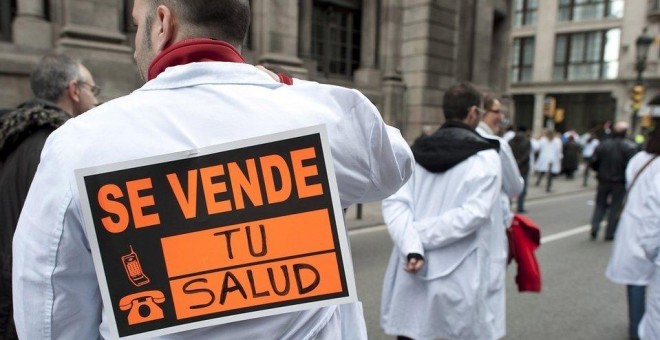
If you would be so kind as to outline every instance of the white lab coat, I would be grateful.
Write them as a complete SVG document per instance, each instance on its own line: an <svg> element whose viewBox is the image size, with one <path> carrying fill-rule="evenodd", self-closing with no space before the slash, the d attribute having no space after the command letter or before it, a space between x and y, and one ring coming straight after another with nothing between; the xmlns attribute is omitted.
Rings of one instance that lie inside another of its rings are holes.
<svg viewBox="0 0 660 340"><path fill-rule="evenodd" d="M419 165L415 165L415 173L409 182L394 195L383 201L383 215L394 245L384 279L381 308L381 325L387 334L408 336L417 340L442 338L447 339L492 339L492 327L487 318L487 306L485 299L488 288L491 258L491 238L495 230L501 231L501 220L494 217L493 210L499 208L498 198L501 188L501 161L495 150L485 150L476 154L443 173L431 173ZM424 256L425 264L417 274L404 272L403 267L408 253L418 253Z"/></svg>
<svg viewBox="0 0 660 340"><path fill-rule="evenodd" d="M524 183L519 171L515 157L508 142L494 134L484 122L480 122L476 130L483 137L499 140L500 146L499 154L502 166L502 186L499 198L500 210L494 209L495 218L502 220L501 229L495 231L492 240L492 259L489 288L487 298L489 309L489 319L492 320L494 338L499 339L506 335L506 263L508 255L508 240L506 234L506 228L510 227L513 219L513 214L509 200L517 198L522 191Z"/></svg>
<svg viewBox="0 0 660 340"><path fill-rule="evenodd" d="M13 276L15 321L21 339L85 339L110 338L108 319L109 307L103 307L81 214L80 197L75 181L74 169L84 168L194 149L323 123L327 127L342 207L358 202L383 199L395 192L411 176L413 160L411 151L399 131L384 124L377 109L359 91L297 80L292 87L278 83L251 65L219 62L203 62L171 67L130 95L108 102L70 121L51 135L43 151L41 160L17 227L13 247ZM267 317L205 328L161 337L165 339L340 339L365 339L366 330L360 304L349 304Z"/></svg>
<svg viewBox="0 0 660 340"><path fill-rule="evenodd" d="M652 277L648 286L645 313L639 327L639 334L641 339L648 340L660 339L660 234L660 173L655 172L645 200L644 201L643 208L639 215L640 224L636 227L640 229L638 235L638 241L641 246L648 262L653 264Z"/></svg>
<svg viewBox="0 0 660 340"><path fill-rule="evenodd" d="M630 191L617 228L611 255L606 271L607 278L615 283L627 285L646 285L651 281L654 264L647 259L640 242L641 220L646 209L645 203L654 188L653 183L654 176L660 173L660 159L656 159L643 171ZM646 152L639 152L631 159L626 169L626 182L629 186L639 170L654 156Z"/></svg>
<svg viewBox="0 0 660 340"><path fill-rule="evenodd" d="M563 156L562 144L560 138L553 138L553 140L548 140L545 136L538 140L538 143L533 144L535 151L538 151L538 156L534 165L534 170L538 172L548 172L551 163L552 165L551 172L558 175L561 171L561 160Z"/></svg>

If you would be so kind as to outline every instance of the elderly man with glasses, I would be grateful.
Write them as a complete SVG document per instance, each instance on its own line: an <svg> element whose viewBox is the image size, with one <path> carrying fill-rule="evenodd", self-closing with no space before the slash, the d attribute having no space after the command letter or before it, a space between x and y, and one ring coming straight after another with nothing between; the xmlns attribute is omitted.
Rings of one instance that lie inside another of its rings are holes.
<svg viewBox="0 0 660 340"><path fill-rule="evenodd" d="M0 267L2 275L0 282L0 339L17 339L13 322L12 301L12 266L12 239L24 201L40 160L41 151L49 135L71 117L75 117L96 106L98 102L96 97L100 92L89 70L79 62L65 55L46 55L37 66L31 75L31 86L35 98L23 104L17 109L0 116L0 192L0 227L1 225Z"/></svg>

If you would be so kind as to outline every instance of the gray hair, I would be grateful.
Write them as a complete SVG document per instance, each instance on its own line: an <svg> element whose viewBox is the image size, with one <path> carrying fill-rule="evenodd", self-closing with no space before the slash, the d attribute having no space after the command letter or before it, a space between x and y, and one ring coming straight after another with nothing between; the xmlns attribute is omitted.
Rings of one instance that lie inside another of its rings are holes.
<svg viewBox="0 0 660 340"><path fill-rule="evenodd" d="M64 54L53 54L44 56L31 75L30 83L34 95L38 98L53 102L57 102L67 89L70 81L75 80L82 80L79 70L79 61Z"/></svg>

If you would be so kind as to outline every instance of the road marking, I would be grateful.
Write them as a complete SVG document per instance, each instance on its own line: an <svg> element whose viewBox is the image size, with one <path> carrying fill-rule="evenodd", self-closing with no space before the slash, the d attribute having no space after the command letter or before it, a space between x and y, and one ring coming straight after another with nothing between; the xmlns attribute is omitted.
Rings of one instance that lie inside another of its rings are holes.
<svg viewBox="0 0 660 340"><path fill-rule="evenodd" d="M545 244L572 236L590 231L592 225L586 225L578 227L572 229L557 233L547 236L541 238L541 244ZM379 225L349 230L348 231L349 236L353 236L366 234L388 230L387 229L386 225Z"/></svg>
<svg viewBox="0 0 660 340"><path fill-rule="evenodd" d="M349 236L352 236L366 234L370 233L383 231L387 229L386 225L383 224L375 226L367 227L349 230L348 231Z"/></svg>
<svg viewBox="0 0 660 340"><path fill-rule="evenodd" d="M564 201L567 199L577 198L583 196L591 196L593 199L594 192L590 191L585 192L578 192L570 194L556 196L544 197L538 197L525 202L525 206L533 206L543 204L551 203L557 201Z"/></svg>
<svg viewBox="0 0 660 340"><path fill-rule="evenodd" d="M544 237L541 238L541 244L543 244L551 242L572 236L583 233L591 230L591 225L585 225L583 226L582 226L565 231L557 233Z"/></svg>

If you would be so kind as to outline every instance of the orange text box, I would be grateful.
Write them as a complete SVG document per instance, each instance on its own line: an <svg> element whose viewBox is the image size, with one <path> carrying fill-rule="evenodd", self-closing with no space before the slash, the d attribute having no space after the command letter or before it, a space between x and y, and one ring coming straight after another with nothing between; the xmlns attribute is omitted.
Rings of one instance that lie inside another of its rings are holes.
<svg viewBox="0 0 660 340"><path fill-rule="evenodd" d="M271 304L280 304L289 301L293 304L297 300L339 293L343 292L342 284L343 280L338 266L336 253L331 252L323 254L273 262L173 280L170 283L177 319L184 319L197 316L234 311L238 312L242 309L248 308L253 311L260 306Z"/></svg>
<svg viewBox="0 0 660 340"><path fill-rule="evenodd" d="M161 242L169 278L185 275L197 274L203 272L267 261L335 249L334 239L327 209L314 211L243 223L163 238Z"/></svg>

